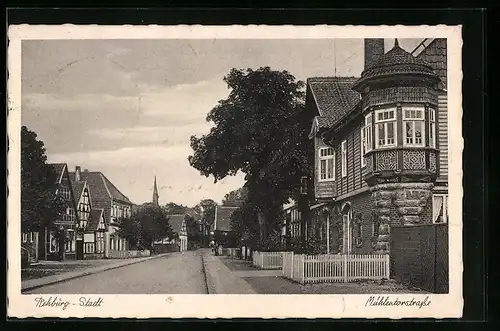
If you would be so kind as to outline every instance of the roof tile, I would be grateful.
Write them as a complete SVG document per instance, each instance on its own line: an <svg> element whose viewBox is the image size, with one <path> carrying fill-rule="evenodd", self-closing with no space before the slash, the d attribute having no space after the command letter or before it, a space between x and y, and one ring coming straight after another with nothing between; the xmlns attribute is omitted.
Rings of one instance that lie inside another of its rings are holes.
<svg viewBox="0 0 500 331"><path fill-rule="evenodd" d="M232 214L238 209L238 207L226 206L216 206L215 226L215 230L222 231L231 231L231 227L230 223Z"/></svg>
<svg viewBox="0 0 500 331"><path fill-rule="evenodd" d="M354 77L314 77L307 80L308 85L311 91L319 112L318 124L332 126L346 116L349 112L353 110L360 100L360 94L351 88L358 78Z"/></svg>

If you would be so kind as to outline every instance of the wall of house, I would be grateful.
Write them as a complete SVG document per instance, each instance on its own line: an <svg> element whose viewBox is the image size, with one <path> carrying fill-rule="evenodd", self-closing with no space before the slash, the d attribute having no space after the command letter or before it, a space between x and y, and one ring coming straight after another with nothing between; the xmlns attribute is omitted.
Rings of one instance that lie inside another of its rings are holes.
<svg viewBox="0 0 500 331"><path fill-rule="evenodd" d="M448 181L448 118L447 97L446 92L442 92L438 94L437 126L438 147L440 151L439 158L439 176L437 181L446 182Z"/></svg>
<svg viewBox="0 0 500 331"><path fill-rule="evenodd" d="M354 219L358 213L361 213L361 234L362 242L358 247L355 243L354 237L352 241L352 253L359 254L374 252L372 246L376 241L377 237L374 236L374 230L372 213L374 206L373 201L371 196L371 192L367 191L336 202L336 206L340 210L345 203L349 202L351 205L351 213L352 217L351 224L353 224ZM342 233L342 219L340 219L336 222L336 226L340 228L340 233ZM341 235L339 242L341 244L342 237Z"/></svg>
<svg viewBox="0 0 500 331"><path fill-rule="evenodd" d="M363 188L368 187L363 178L365 169L367 167L361 168L361 131L362 123L359 121L352 125L352 126L341 132L335 147L336 163L336 186L337 184L336 192L338 197L342 197L344 195ZM343 140L347 140L347 176L342 177L342 156L341 144Z"/></svg>
<svg viewBox="0 0 500 331"><path fill-rule="evenodd" d="M320 167L319 156L320 148L331 147L324 143L322 139L316 136L314 140L315 156L315 161L314 184L314 191L316 199L327 199L332 198L336 196L336 180L324 181L319 181L320 171Z"/></svg>
<svg viewBox="0 0 500 331"><path fill-rule="evenodd" d="M438 138L438 147L440 150L440 159L439 161L440 175L436 181L447 182L448 178L448 125L447 92L447 40L444 38L436 38L433 42L426 47L417 57L429 63L441 80L439 85L437 118Z"/></svg>

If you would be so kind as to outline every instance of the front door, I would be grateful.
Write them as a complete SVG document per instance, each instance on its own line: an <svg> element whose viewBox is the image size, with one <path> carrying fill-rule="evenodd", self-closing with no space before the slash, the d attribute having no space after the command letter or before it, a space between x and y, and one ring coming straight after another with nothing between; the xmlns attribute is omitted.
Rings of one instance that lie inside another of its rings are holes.
<svg viewBox="0 0 500 331"><path fill-rule="evenodd" d="M77 233L76 236L76 259L79 260L83 260L84 258L84 239L82 234L81 233Z"/></svg>

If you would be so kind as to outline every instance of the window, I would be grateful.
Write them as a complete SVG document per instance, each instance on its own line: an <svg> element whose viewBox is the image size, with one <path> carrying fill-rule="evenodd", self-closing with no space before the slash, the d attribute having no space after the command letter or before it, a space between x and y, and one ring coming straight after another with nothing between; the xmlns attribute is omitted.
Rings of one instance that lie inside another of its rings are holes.
<svg viewBox="0 0 500 331"><path fill-rule="evenodd" d="M373 114L369 114L365 116L365 121L364 132L363 136L365 140L365 153L371 151L373 148L373 143L372 139L373 135L372 129L373 121Z"/></svg>
<svg viewBox="0 0 500 331"><path fill-rule="evenodd" d="M60 196L67 200L70 200L71 197L69 188L65 186L61 186L59 192Z"/></svg>
<svg viewBox="0 0 500 331"><path fill-rule="evenodd" d="M59 242L55 232L54 231L50 231L49 234L49 251L50 253L54 253L59 251Z"/></svg>
<svg viewBox="0 0 500 331"><path fill-rule="evenodd" d="M366 152L366 144L365 133L365 129L363 126L360 131L360 138L361 144L360 149L361 153L360 156L361 167L364 167L365 165L365 161L364 156Z"/></svg>
<svg viewBox="0 0 500 331"><path fill-rule="evenodd" d="M424 109L414 108L403 108L403 123L405 135L404 144L408 146L425 146L424 129L425 120L424 113Z"/></svg>
<svg viewBox="0 0 500 331"><path fill-rule="evenodd" d="M341 144L341 167L342 177L348 176L347 175L347 142L345 139Z"/></svg>
<svg viewBox="0 0 500 331"><path fill-rule="evenodd" d="M363 245L363 241L362 224L361 219L357 219L355 223L354 224L354 240L356 247L362 247Z"/></svg>
<svg viewBox="0 0 500 331"><path fill-rule="evenodd" d="M95 244L91 242L87 242L84 247L85 253L89 253L91 254L95 252Z"/></svg>
<svg viewBox="0 0 500 331"><path fill-rule="evenodd" d="M319 180L322 181L335 180L335 157L333 148L320 148L319 151Z"/></svg>
<svg viewBox="0 0 500 331"><path fill-rule="evenodd" d="M104 232L96 232L96 253L103 253L104 251Z"/></svg>
<svg viewBox="0 0 500 331"><path fill-rule="evenodd" d="M74 251L75 243L74 244L75 239L74 237L74 233L72 230L68 230L66 234L65 249L66 252L70 252Z"/></svg>
<svg viewBox="0 0 500 331"><path fill-rule="evenodd" d="M429 111L429 146L435 148L436 146L436 139L435 135L436 135L435 116L435 109L430 108Z"/></svg>
<svg viewBox="0 0 500 331"><path fill-rule="evenodd" d="M22 242L25 243L27 242L28 237L27 233L22 233Z"/></svg>
<svg viewBox="0 0 500 331"><path fill-rule="evenodd" d="M29 235L29 242L32 243L34 242L35 234L34 232L30 232Z"/></svg>
<svg viewBox="0 0 500 331"><path fill-rule="evenodd" d="M376 114L375 122L376 126L375 133L375 140L377 148L382 147L390 147L396 145L396 124L395 109L391 109L389 110L380 110L376 111L375 116Z"/></svg>
<svg viewBox="0 0 500 331"><path fill-rule="evenodd" d="M434 194L433 197L433 223L447 223L448 221L448 195L446 194Z"/></svg>

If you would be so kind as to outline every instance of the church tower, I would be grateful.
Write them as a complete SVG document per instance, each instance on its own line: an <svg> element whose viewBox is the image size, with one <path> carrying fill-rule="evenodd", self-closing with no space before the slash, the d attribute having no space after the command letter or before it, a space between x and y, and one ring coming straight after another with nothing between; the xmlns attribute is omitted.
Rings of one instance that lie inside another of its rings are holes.
<svg viewBox="0 0 500 331"><path fill-rule="evenodd" d="M159 205L159 196L157 186L156 180L156 176L155 176L154 180L153 197L153 201L152 199L153 204L158 205Z"/></svg>

